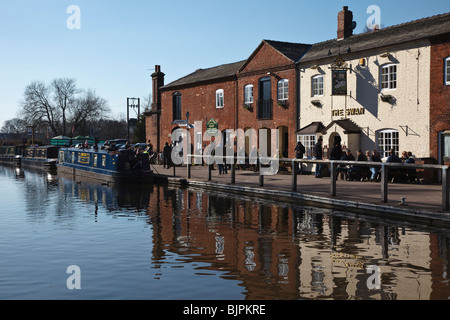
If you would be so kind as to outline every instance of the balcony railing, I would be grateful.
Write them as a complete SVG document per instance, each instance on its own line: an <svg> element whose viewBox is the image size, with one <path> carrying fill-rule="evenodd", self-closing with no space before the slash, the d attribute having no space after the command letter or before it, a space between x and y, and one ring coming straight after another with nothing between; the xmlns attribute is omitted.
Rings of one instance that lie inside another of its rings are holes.
<svg viewBox="0 0 450 320"><path fill-rule="evenodd" d="M271 119L272 117L273 100L271 99L261 99L259 100L258 101L258 119Z"/></svg>

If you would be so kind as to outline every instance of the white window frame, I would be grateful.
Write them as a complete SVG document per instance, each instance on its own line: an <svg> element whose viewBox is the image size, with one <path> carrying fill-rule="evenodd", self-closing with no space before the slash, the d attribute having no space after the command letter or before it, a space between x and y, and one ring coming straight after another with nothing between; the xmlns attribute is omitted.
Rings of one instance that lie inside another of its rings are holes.
<svg viewBox="0 0 450 320"><path fill-rule="evenodd" d="M216 90L216 108L224 108L224 91L223 89L220 89Z"/></svg>
<svg viewBox="0 0 450 320"><path fill-rule="evenodd" d="M450 57L448 57L445 59L444 70L444 81L445 85L450 85Z"/></svg>
<svg viewBox="0 0 450 320"><path fill-rule="evenodd" d="M244 104L250 104L254 102L253 97L253 85L246 85L244 88Z"/></svg>
<svg viewBox="0 0 450 320"><path fill-rule="evenodd" d="M317 136L315 135L297 135L297 142L300 141L303 145L305 148L305 152L304 157L309 158L315 157L314 156L314 147L316 143L317 139Z"/></svg>
<svg viewBox="0 0 450 320"><path fill-rule="evenodd" d="M283 79L279 80L277 85L278 91L278 101L284 101L288 100L289 96L289 80L287 79Z"/></svg>
<svg viewBox="0 0 450 320"><path fill-rule="evenodd" d="M390 149L394 149L398 155L399 149L399 132L398 130L390 129L382 129L384 130L379 130L377 133L377 148L379 152L381 157L384 158L389 156Z"/></svg>
<svg viewBox="0 0 450 320"><path fill-rule="evenodd" d="M382 91L393 90L397 89L398 85L398 64L387 64L380 67L380 90Z"/></svg>
<svg viewBox="0 0 450 320"><path fill-rule="evenodd" d="M312 97L323 96L324 94L324 76L322 75L315 75L317 76L313 76L311 80L311 91ZM320 82L319 80L320 78Z"/></svg>

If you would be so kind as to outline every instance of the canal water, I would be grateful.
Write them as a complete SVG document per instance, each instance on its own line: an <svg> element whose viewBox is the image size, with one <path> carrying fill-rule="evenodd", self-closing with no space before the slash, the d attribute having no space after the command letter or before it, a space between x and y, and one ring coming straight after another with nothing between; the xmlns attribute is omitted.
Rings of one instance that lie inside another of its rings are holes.
<svg viewBox="0 0 450 320"><path fill-rule="evenodd" d="M159 185L111 187L102 184L75 180L44 171L22 170L0 165L0 299L82 299L215 300L317 299L322 300L413 300L449 299L449 256L450 230L430 228L355 215L350 213L270 201L197 189L183 189Z"/></svg>

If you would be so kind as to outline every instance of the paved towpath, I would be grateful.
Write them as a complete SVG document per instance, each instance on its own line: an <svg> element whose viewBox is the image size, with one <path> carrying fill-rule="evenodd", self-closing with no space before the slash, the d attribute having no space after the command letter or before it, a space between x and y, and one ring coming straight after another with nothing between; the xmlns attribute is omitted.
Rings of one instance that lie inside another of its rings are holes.
<svg viewBox="0 0 450 320"><path fill-rule="evenodd" d="M377 206L396 208L400 210L425 212L438 214L446 219L450 219L450 213L442 212L442 188L440 184L400 183L388 183L388 203L381 203L381 184L376 182L360 181L347 181L339 179L337 183L337 191L334 197L330 195L330 178L326 177L318 179L311 175L299 175L297 179L297 193L332 200L338 200L343 204L345 201L370 204ZM212 179L208 182L208 166L191 166L191 179L187 179L187 167L175 167L175 176L173 168L166 169L161 165L152 165L153 172L160 177L183 179L194 182L201 182L210 186L219 185L244 187L262 190L271 191L276 195L277 191L292 192L292 173L279 173L273 176L264 176L264 187L259 186L259 174L249 170L236 170L234 184L231 183L231 170L226 174L219 175L218 169L212 171ZM405 205L400 205L402 196L406 198Z"/></svg>

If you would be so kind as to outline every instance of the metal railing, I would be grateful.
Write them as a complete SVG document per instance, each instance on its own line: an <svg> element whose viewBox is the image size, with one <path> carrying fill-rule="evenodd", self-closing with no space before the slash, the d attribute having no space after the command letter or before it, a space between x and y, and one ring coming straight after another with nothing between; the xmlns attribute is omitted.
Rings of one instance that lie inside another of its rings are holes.
<svg viewBox="0 0 450 320"><path fill-rule="evenodd" d="M442 194L442 210L446 211L450 211L450 204L449 189L450 183L449 166L442 165L422 164L412 164L360 161L321 160L296 159L282 158L259 157L257 163L259 168L258 172L259 178L259 186L263 187L265 177L270 178L271 175L263 175L261 169L264 164L274 160L279 161L279 163L290 163L292 167L292 175L291 191L296 192L298 188L298 164L313 164L317 165L321 164L330 168L330 195L334 197L337 193L337 186L336 182L337 172L336 168L340 165L362 167L373 167L380 168L379 173L381 180L380 188L381 202L388 203L388 193L389 171L394 169L401 170L415 170L419 169L426 170L433 170L441 172ZM223 156L224 161L224 165L231 164L231 184L236 184L236 164L243 160L243 157L231 157ZM187 155L190 163L192 159L198 158L203 160L207 159L207 163L211 163L215 156L195 155ZM207 164L208 168L208 181L212 181L212 174L213 164ZM192 164L188 164L187 167L187 178L191 180L191 170ZM176 176L175 165L172 172Z"/></svg>

